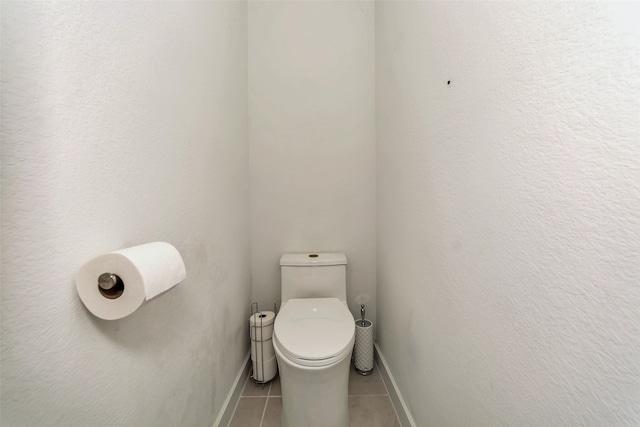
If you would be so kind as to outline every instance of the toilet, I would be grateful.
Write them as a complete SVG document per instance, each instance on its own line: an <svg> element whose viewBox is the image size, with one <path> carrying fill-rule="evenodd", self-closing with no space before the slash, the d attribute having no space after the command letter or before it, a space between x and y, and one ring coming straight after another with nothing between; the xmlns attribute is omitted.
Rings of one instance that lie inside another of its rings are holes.
<svg viewBox="0 0 640 427"><path fill-rule="evenodd" d="M281 308L274 323L273 343L280 375L282 394L282 427L349 427L348 396L348 387L350 363L355 337L355 323L346 301L346 255L342 253L313 253L309 254L284 254L281 258Z"/></svg>

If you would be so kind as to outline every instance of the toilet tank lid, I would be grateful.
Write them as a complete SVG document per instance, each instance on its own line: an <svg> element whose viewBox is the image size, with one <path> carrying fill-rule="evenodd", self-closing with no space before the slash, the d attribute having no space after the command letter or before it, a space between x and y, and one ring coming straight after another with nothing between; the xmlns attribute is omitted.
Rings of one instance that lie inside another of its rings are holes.
<svg viewBox="0 0 640 427"><path fill-rule="evenodd" d="M280 266L301 266L334 265L347 265L347 259L345 253L289 253L287 254L283 254L280 260Z"/></svg>

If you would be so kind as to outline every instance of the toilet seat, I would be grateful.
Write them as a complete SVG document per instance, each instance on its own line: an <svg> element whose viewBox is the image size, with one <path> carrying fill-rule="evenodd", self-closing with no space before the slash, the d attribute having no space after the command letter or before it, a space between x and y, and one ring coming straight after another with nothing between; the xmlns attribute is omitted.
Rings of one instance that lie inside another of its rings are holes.
<svg viewBox="0 0 640 427"><path fill-rule="evenodd" d="M354 318L345 303L336 298L304 298L302 299L290 299L282 307L275 320L273 340L276 346L289 361L302 366L315 367L327 366L338 362L351 353L355 337L355 327Z"/></svg>

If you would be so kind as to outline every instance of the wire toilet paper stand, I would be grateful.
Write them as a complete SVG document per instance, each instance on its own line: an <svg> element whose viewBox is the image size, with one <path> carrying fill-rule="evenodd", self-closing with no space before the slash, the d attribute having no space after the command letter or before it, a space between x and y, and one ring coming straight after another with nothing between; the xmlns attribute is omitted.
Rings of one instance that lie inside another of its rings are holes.
<svg viewBox="0 0 640 427"><path fill-rule="evenodd" d="M265 333L265 328L272 326L274 321L273 316L270 320L270 323L266 324L264 319L269 314L275 313L264 312L260 312L257 301L251 304L250 330L251 348L252 368L250 376L251 380L263 388L265 384L271 381L275 375L277 368L275 364L275 357L265 362L265 352L273 353L272 331Z"/></svg>

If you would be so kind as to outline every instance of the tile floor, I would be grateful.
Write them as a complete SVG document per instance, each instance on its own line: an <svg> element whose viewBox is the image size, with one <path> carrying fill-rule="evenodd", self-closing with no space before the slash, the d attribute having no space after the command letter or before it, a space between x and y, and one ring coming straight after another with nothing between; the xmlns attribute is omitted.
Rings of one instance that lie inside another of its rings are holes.
<svg viewBox="0 0 640 427"><path fill-rule="evenodd" d="M350 373L349 386L349 397L350 427L401 427L377 366L372 374L368 376L363 376L356 373L352 364ZM261 389L248 378L229 427L280 427L281 402L281 391L279 377L275 379Z"/></svg>

